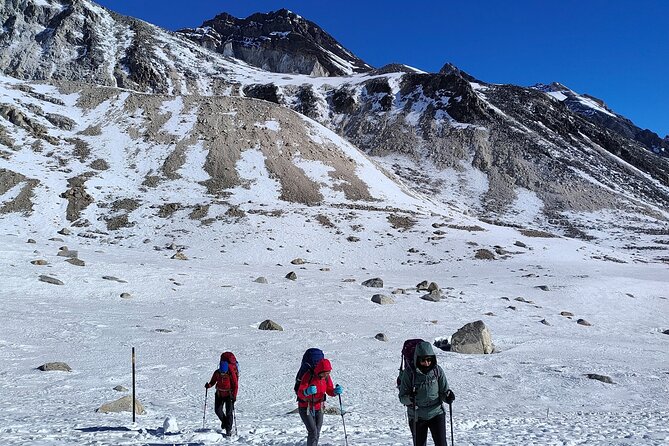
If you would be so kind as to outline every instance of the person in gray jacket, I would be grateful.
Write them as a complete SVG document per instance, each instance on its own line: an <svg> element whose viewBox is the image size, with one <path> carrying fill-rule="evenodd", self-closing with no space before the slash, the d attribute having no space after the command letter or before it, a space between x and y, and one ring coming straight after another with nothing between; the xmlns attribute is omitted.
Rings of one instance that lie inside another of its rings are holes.
<svg viewBox="0 0 669 446"><path fill-rule="evenodd" d="M435 446L447 446L446 433L445 411L442 405L443 401L450 405L456 397L449 388L443 369L437 364L436 357L431 344L427 342L421 342L415 347L414 358L415 370L408 368L401 377L399 388L399 398L401 403L407 406L408 419L414 442L414 446L425 446L427 442L427 432L429 428Z"/></svg>

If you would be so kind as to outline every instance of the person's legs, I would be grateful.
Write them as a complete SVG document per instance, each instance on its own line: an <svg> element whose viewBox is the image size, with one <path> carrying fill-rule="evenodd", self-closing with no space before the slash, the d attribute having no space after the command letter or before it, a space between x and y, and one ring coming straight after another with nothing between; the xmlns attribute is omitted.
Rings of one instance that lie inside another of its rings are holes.
<svg viewBox="0 0 669 446"><path fill-rule="evenodd" d="M428 425L435 446L447 446L446 431L445 414L443 413L439 415L434 417L427 422L427 427Z"/></svg>
<svg viewBox="0 0 669 446"><path fill-rule="evenodd" d="M307 446L317 446L319 437L320 429L322 425L323 421L323 415L321 411L316 411L314 415L310 415L308 408L299 408L299 413L302 420L306 428L308 433L307 440Z"/></svg>
<svg viewBox="0 0 669 446"><path fill-rule="evenodd" d="M232 401L231 397L225 397L225 426L226 434L230 435L233 425L234 420L233 417L234 413L233 408L234 410L234 404Z"/></svg>
<svg viewBox="0 0 669 446"><path fill-rule="evenodd" d="M414 420L411 418L409 418L409 424L412 435L415 440L415 446L426 446L427 440L428 425L427 421L419 419L417 420L416 427L417 432L414 432Z"/></svg>
<svg viewBox="0 0 669 446"><path fill-rule="evenodd" d="M221 428L224 429L225 427L225 422L224 403L224 398L219 395L217 391L215 394L215 407L214 405L215 412L217 416L221 422Z"/></svg>

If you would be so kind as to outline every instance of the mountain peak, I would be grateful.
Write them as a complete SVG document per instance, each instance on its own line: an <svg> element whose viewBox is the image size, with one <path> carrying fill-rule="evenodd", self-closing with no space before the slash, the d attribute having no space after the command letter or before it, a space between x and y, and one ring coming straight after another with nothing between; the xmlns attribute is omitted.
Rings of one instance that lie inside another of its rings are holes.
<svg viewBox="0 0 669 446"><path fill-rule="evenodd" d="M256 13L242 19L233 17L226 13L221 13L213 19L205 21L198 29L179 29L178 33L212 50L241 60L268 71L283 73L305 74L317 76L338 76L371 71L372 67L339 44L335 39L316 24L287 9L281 9L267 13Z"/></svg>

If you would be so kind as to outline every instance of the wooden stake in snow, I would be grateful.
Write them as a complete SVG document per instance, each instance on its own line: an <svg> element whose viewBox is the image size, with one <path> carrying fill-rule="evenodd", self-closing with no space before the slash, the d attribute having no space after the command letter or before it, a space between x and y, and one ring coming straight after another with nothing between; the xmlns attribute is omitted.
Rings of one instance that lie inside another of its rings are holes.
<svg viewBox="0 0 669 446"><path fill-rule="evenodd" d="M135 349L136 348L132 347L132 391L133 399L132 397L133 415L132 419L133 423L135 423L136 411L135 407L136 407L135 378Z"/></svg>

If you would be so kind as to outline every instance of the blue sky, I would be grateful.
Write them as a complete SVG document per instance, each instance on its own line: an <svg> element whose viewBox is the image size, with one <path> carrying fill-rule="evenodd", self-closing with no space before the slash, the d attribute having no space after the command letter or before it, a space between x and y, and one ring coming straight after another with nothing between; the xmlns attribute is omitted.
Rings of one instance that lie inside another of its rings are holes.
<svg viewBox="0 0 669 446"><path fill-rule="evenodd" d="M578 93L587 93L602 99L611 109L629 118L641 128L648 128L663 137L669 134L669 0L511 0L410 0L337 0L330 2L310 0L99 0L97 2L117 12L142 19L170 30L196 26L224 11L238 17L285 8L289 9L316 23L360 58L377 67L393 62L399 62L428 71L438 71L447 61L485 82L514 84L524 86L559 81Z"/></svg>

